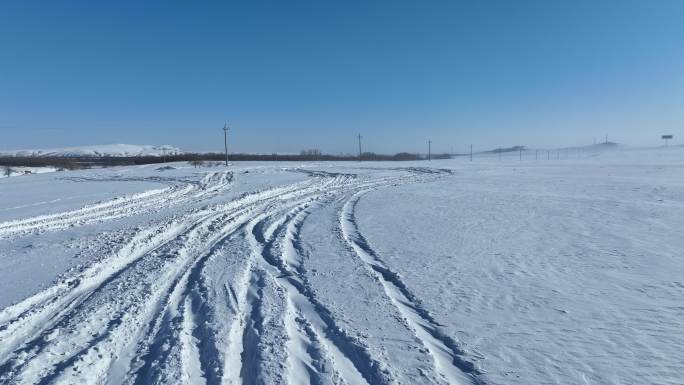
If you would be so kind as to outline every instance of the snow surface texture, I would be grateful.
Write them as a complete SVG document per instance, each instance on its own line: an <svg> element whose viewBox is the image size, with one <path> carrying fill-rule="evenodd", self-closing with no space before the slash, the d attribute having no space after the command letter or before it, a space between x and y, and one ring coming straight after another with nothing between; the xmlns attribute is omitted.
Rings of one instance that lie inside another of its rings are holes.
<svg viewBox="0 0 684 385"><path fill-rule="evenodd" d="M104 156L121 157L146 156L158 156L181 153L183 152L175 147L167 145L142 145L120 144L113 144L109 145L97 145L76 147L47 149L35 149L8 151L0 151L0 155L5 156L37 156L41 157L54 156L93 156L100 157Z"/></svg>
<svg viewBox="0 0 684 385"><path fill-rule="evenodd" d="M185 165L125 167L37 175L0 180L0 384L84 383L137 384L629 384L683 384L684 304L684 150L670 149L592 155L574 159L539 161L492 157L471 163L464 159L406 163L239 163L230 167L190 168Z"/></svg>

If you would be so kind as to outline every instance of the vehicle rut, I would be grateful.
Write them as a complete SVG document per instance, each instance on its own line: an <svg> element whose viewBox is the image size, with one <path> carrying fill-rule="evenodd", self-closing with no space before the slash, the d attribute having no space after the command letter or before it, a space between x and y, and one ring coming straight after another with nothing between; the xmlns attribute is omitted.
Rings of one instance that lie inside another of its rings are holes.
<svg viewBox="0 0 684 385"><path fill-rule="evenodd" d="M111 254L80 272L0 312L0 384L106 383L113 384L225 384L246 385L267 383L298 384L394 384L393 363L385 362L362 341L341 328L335 314L318 296L308 277L307 262L310 256L302 242L302 228L311 214L328 205L342 205L338 220L341 236L365 267L381 282L386 294L429 353L435 365L435 377L454 384L479 383L477 371L456 342L445 334L400 278L378 256L358 230L354 214L360 197L366 192L405 183L429 181L447 174L439 170L423 169L395 170L396 175L372 178L352 174L296 169L310 177L305 181L244 194L230 201L184 211L141 229ZM114 215L120 210L144 210L158 199L142 197L124 204L110 203L64 214L65 220L88 222L97 212ZM188 199L203 199L223 192L233 177L225 173L212 173L181 194ZM27 219L22 227L5 227L11 236L60 229L57 215L52 225L39 227L51 220Z"/></svg>

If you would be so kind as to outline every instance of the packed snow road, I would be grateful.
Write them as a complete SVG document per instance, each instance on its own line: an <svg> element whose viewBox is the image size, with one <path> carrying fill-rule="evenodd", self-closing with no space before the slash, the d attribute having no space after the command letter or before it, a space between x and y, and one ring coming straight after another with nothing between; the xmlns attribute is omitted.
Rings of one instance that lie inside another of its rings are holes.
<svg viewBox="0 0 684 385"><path fill-rule="evenodd" d="M251 163L195 169L183 165L116 168L11 178L0 182L0 384L558 384L684 384L681 353L684 349L684 177L683 149L594 154L575 160L539 162L492 158L473 162L454 160L425 163Z"/></svg>
<svg viewBox="0 0 684 385"><path fill-rule="evenodd" d="M362 193L407 183L419 183L451 175L448 170L408 168L366 175L302 169L284 170L305 175L302 181L246 193L227 201L198 207L194 204L212 194L220 194L233 179L228 173L209 173L198 184L186 183L96 203L71 211L0 223L0 236L12 239L118 219L130 215L142 215L161 206L174 205L174 214L141 228L111 247L110 255L58 280L54 285L0 311L0 381L4 383L31 384L99 382L138 384L154 383L269 384L336 383L363 384L416 383L402 366L372 351L360 337L344 329L332 310L317 298L316 289L309 283L305 262L310 256L302 245L300 230L310 214L322 207L339 207L335 228L345 246L341 251L362 260L395 308L390 320L394 329L405 329L398 337L418 341L422 347L416 360L423 362L420 383L478 383L476 368L465 358L456 340L440 332L439 325L391 269L383 265L365 242L354 223L354 207Z"/></svg>

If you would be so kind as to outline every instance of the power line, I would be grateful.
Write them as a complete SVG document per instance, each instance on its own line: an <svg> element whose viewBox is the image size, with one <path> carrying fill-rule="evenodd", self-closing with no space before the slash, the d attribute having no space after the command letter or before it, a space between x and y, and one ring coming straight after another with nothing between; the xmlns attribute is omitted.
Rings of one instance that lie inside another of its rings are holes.
<svg viewBox="0 0 684 385"><path fill-rule="evenodd" d="M225 158L225 165L228 166L228 156L227 137L227 133L229 129L229 127L226 120L226 123L225 121L223 129L224 133L224 138Z"/></svg>
<svg viewBox="0 0 684 385"><path fill-rule="evenodd" d="M362 137L360 133L358 134L358 138L359 156L359 161L363 160L362 159L362 148L361 141Z"/></svg>

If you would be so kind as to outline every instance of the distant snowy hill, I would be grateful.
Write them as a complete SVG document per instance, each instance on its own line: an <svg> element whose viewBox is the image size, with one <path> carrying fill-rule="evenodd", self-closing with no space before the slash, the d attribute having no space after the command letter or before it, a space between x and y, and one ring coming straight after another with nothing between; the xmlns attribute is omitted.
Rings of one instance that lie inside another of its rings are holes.
<svg viewBox="0 0 684 385"><path fill-rule="evenodd" d="M608 142L603 142L591 145L579 146L563 147L559 149L573 149L591 151L595 151L597 152L615 150L628 149L628 147L622 144L614 142Z"/></svg>
<svg viewBox="0 0 684 385"><path fill-rule="evenodd" d="M120 144L112 144L108 145L100 145L73 147L49 149L37 149L6 151L0 151L0 155L9 156L35 156L39 157L54 156L62 156L67 157L74 156L109 156L118 157L141 156L158 156L183 153L179 148L168 145L142 145Z"/></svg>

